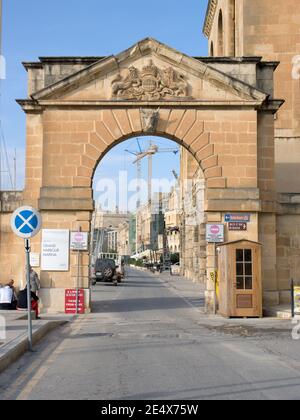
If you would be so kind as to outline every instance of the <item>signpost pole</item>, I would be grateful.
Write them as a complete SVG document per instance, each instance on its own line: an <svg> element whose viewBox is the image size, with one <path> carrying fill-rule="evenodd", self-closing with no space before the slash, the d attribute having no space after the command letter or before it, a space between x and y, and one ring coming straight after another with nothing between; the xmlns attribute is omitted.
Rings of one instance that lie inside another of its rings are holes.
<svg viewBox="0 0 300 420"><path fill-rule="evenodd" d="M292 278L291 283L291 306L292 318L296 317L295 316L295 298L294 287L295 289L294 285L294 281Z"/></svg>
<svg viewBox="0 0 300 420"><path fill-rule="evenodd" d="M30 244L29 239L25 239L26 264L26 274L27 294L27 300L28 320L28 345L29 351L33 351L32 338L32 327L31 306L31 295L30 274Z"/></svg>
<svg viewBox="0 0 300 420"><path fill-rule="evenodd" d="M32 328L31 305L31 296L30 273L30 239L38 234L40 230L41 226L41 217L38 211L31 207L27 206L24 206L17 209L13 214L11 220L11 227L13 232L20 238L24 239L26 263L26 270L25 268L26 275L27 297L28 326L28 345L29 351L33 351L32 336Z"/></svg>
<svg viewBox="0 0 300 420"><path fill-rule="evenodd" d="M78 314L79 310L78 305L79 307L79 287L80 269L80 251L78 248L77 259L77 264L78 262L77 270L77 276L76 293L76 314Z"/></svg>
<svg viewBox="0 0 300 420"><path fill-rule="evenodd" d="M80 272L80 248L78 245L77 262L77 276L76 293L76 314L78 314L79 310L79 290ZM78 232L81 233L81 226L79 226Z"/></svg>
<svg viewBox="0 0 300 420"><path fill-rule="evenodd" d="M216 316L217 310L217 293L216 289L217 285L216 278L216 245L214 242L214 313Z"/></svg>

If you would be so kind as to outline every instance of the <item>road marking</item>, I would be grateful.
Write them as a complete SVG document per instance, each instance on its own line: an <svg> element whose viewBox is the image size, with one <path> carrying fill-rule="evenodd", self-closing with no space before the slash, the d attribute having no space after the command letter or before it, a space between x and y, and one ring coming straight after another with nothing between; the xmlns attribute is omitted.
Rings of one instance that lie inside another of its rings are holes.
<svg viewBox="0 0 300 420"><path fill-rule="evenodd" d="M162 279L159 275L158 277L155 276L162 284L167 289L178 297L182 299L188 306L194 309L200 313L200 314L204 315L204 314L203 310L202 310L193 304L186 298L179 293L166 279Z"/></svg>
<svg viewBox="0 0 300 420"><path fill-rule="evenodd" d="M17 396L16 400L27 400L30 395L38 384L43 378L47 372L54 363L56 359L60 356L65 349L66 345L66 341L67 341L69 337L67 337L46 360L43 366L39 369L29 382L26 384L26 388ZM88 314L74 321L75 328L73 328L70 336L75 336L80 329L83 322L87 318ZM72 323L70 327L72 328Z"/></svg>
<svg viewBox="0 0 300 420"><path fill-rule="evenodd" d="M69 336L76 335L87 315L86 316L79 318L65 327L62 331L66 331L72 329L71 333L57 346L57 342L50 344L50 346L39 354L37 359L27 368L9 388L9 389L3 396L3 400L8 400L12 399L17 400L27 400L32 392L57 358L63 351ZM45 353L49 355L44 363L43 358ZM39 368L42 363L44 365ZM21 392L18 391L22 388Z"/></svg>

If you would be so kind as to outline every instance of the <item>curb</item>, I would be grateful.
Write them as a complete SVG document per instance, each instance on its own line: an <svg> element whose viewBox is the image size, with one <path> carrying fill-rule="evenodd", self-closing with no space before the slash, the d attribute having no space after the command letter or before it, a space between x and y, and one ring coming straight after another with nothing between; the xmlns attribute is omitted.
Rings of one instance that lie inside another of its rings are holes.
<svg viewBox="0 0 300 420"><path fill-rule="evenodd" d="M278 310L275 308L264 308L263 313L264 317L276 318L279 319L292 320L292 317L290 312L286 311L282 311Z"/></svg>
<svg viewBox="0 0 300 420"><path fill-rule="evenodd" d="M3 345L0 349L0 373L1 373L28 351L27 333L25 333L20 336L14 339ZM62 321L50 321L43 325L34 332L33 333L33 345L35 345L44 338L44 337L55 329L67 323L69 321L60 320Z"/></svg>

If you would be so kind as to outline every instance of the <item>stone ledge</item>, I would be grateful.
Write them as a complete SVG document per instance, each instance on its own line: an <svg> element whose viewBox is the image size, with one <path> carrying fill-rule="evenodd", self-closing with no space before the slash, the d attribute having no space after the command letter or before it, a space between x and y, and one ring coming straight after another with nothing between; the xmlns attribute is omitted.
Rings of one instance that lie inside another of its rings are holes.
<svg viewBox="0 0 300 420"><path fill-rule="evenodd" d="M206 199L217 200L259 200L260 196L260 192L259 189L243 189L231 188L228 188L224 189L206 189Z"/></svg>
<svg viewBox="0 0 300 420"><path fill-rule="evenodd" d="M39 201L39 209L43 211L60 211L58 210L67 211L94 211L94 201L91 199L79 199L47 198L41 198Z"/></svg>
<svg viewBox="0 0 300 420"><path fill-rule="evenodd" d="M260 200L251 200L237 199L233 200L227 199L219 199L213 200L209 199L205 204L205 211L210 212L222 212L226 211L243 212L261 212L261 205Z"/></svg>
<svg viewBox="0 0 300 420"><path fill-rule="evenodd" d="M84 187L42 187L40 193L41 199L86 199L92 199L93 195L93 191L92 188Z"/></svg>
<svg viewBox="0 0 300 420"><path fill-rule="evenodd" d="M0 192L0 213L10 213L14 212L17 208L23 205L23 191L2 191L4 192Z"/></svg>
<svg viewBox="0 0 300 420"><path fill-rule="evenodd" d="M293 215L299 215L300 213L300 194L292 193L282 193L277 195L277 213L280 215L288 214Z"/></svg>

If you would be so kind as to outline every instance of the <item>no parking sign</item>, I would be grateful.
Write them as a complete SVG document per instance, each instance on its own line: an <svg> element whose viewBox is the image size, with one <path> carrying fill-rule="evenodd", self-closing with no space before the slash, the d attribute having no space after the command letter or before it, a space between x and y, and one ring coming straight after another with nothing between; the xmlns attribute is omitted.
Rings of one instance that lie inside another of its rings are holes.
<svg viewBox="0 0 300 420"><path fill-rule="evenodd" d="M206 239L208 243L223 243L224 241L224 225L222 224L207 224L206 229Z"/></svg>
<svg viewBox="0 0 300 420"><path fill-rule="evenodd" d="M32 351L32 329L31 306L30 304L31 300L30 269L30 239L37 235L41 228L41 217L38 211L30 206L24 206L17 209L13 214L11 221L11 227L14 233L19 237L25 239L26 265L26 273L27 295L28 328L28 342L29 350Z"/></svg>
<svg viewBox="0 0 300 420"><path fill-rule="evenodd" d="M37 235L40 230L41 226L41 217L38 211L31 207L25 206L16 210L13 214L11 221L11 227L14 233L18 236L24 239L29 239Z"/></svg>

